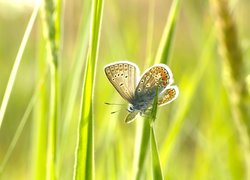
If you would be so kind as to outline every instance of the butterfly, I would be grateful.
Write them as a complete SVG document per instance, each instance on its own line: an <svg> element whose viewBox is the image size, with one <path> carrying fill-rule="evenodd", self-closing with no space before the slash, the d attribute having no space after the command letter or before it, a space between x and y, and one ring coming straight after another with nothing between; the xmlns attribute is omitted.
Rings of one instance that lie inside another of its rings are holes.
<svg viewBox="0 0 250 180"><path fill-rule="evenodd" d="M179 91L177 86L171 84L174 82L172 73L170 69L167 65L163 64L157 64L147 69L142 75L139 80L139 69L137 65L131 62L127 61L120 61L113 63L109 64L104 67L104 71L107 77L111 83L117 91L129 104L127 109L129 113L124 122L129 123L133 121L139 113L142 115L151 107L154 99L156 95L156 90L158 90L158 105L161 106L165 105L173 101L178 97Z"/></svg>

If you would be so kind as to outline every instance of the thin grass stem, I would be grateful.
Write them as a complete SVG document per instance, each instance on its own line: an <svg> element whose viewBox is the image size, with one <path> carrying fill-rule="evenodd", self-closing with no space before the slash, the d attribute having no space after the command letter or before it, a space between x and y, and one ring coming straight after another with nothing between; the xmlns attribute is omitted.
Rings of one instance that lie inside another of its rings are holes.
<svg viewBox="0 0 250 180"><path fill-rule="evenodd" d="M241 145L244 152L245 158L245 178L250 179L250 122L249 124L250 115L249 111L250 107L250 94L247 89L246 78L246 72L242 54L236 30L236 26L233 19L231 12L229 9L228 1L222 0L211 0L211 6L214 13L216 25L217 35L219 42L220 53L222 57L223 70L224 74L223 79L228 91L228 95L230 102L231 110L236 128L239 134Z"/></svg>
<svg viewBox="0 0 250 180"><path fill-rule="evenodd" d="M172 2L172 3L170 11L169 16L165 25L165 26L161 40L157 51L155 59L155 63L163 63L167 64L169 60L171 52L172 43L173 41L176 24L177 18L178 13L179 15L180 5L180 1L182 0L176 0Z"/></svg>
<svg viewBox="0 0 250 180"><path fill-rule="evenodd" d="M98 54L99 42L101 27L104 0L93 0L92 3L92 11L90 31L90 37L88 55L85 68L84 80L82 90L81 110L79 120L77 139L76 152L75 159L74 172L73 179L77 180L82 179L90 180L95 178L94 159L94 131L93 106L94 90L95 72Z"/></svg>
<svg viewBox="0 0 250 180"><path fill-rule="evenodd" d="M11 142L8 148L6 155L5 155L3 160L0 166L0 175L1 175L14 149L15 148L21 134L22 133L25 126L31 113L34 106L37 100L39 92L41 88L44 84L44 75L43 79L40 80L38 86L35 90L35 91L32 96L24 113L21 119L17 129Z"/></svg>
<svg viewBox="0 0 250 180"><path fill-rule="evenodd" d="M45 21L45 25L46 25L44 29L46 33L48 53L49 64L50 68L50 79L51 77L50 86L50 111L49 120L48 139L47 162L47 176L46 174L47 179L53 180L56 179L56 162L57 156L56 158L57 150L57 125L59 110L58 106L59 96L59 72L58 68L59 60L59 55L60 33L60 17L61 1L59 0L55 1L51 0L46 0L44 6Z"/></svg>
<svg viewBox="0 0 250 180"><path fill-rule="evenodd" d="M30 36L31 31L33 27L40 8L40 3L37 3L33 11L29 21L26 29L20 46L14 63L10 76L8 82L4 95L0 109L0 130L3 121L6 110L9 100L13 87L17 74L21 60L22 60L22 56L24 52L27 42Z"/></svg>
<svg viewBox="0 0 250 180"><path fill-rule="evenodd" d="M170 14L166 22L163 34L157 51L156 57L154 60L155 63L167 63L170 56L169 55L171 50L173 35L174 37L174 32L176 24L176 18L179 12L180 0L174 0L171 6L170 13ZM144 119L143 120L143 128L140 143L139 141L136 143L140 144L139 150L139 154L138 156L136 152L134 158L134 171L135 173L134 178L138 180L142 178L144 165L147 153L147 150L150 139L150 135L149 135L151 131L148 122L148 120ZM153 18L151 20L149 16L149 23L148 27L152 26L153 22ZM151 30L149 28L148 32L149 30L148 36L150 37ZM153 17L153 13L153 9L151 12ZM150 60L148 61L152 61L154 59Z"/></svg>

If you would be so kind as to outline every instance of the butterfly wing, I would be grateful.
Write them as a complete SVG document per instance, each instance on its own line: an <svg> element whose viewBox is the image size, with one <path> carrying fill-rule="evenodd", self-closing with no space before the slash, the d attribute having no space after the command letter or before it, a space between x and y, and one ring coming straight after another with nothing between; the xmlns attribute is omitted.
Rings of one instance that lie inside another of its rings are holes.
<svg viewBox="0 0 250 180"><path fill-rule="evenodd" d="M135 119L139 112L138 111L134 111L134 112L129 113L126 118L125 121L125 123L130 123L135 120Z"/></svg>
<svg viewBox="0 0 250 180"><path fill-rule="evenodd" d="M178 97L179 91L177 86L170 86L166 88L159 96L158 100L158 104L159 106L163 106L173 101Z"/></svg>
<svg viewBox="0 0 250 180"><path fill-rule="evenodd" d="M135 88L137 82L138 72L139 74L139 69L136 64L131 63L126 61L122 61L114 63L105 66L104 70L107 77L111 83L122 97L130 103L132 103L132 100L134 96Z"/></svg>
<svg viewBox="0 0 250 180"><path fill-rule="evenodd" d="M154 98L156 89L157 85L158 87L158 92L159 94L169 85L173 83L173 77L172 73L170 69L167 65L161 64L157 64L146 70L142 76L136 88L136 90L135 95L139 97L144 96L144 98L148 94L150 99Z"/></svg>

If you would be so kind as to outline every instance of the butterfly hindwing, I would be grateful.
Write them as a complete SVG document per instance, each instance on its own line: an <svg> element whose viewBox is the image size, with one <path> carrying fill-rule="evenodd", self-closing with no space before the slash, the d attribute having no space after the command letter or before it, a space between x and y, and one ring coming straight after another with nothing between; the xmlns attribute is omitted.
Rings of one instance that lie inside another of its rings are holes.
<svg viewBox="0 0 250 180"><path fill-rule="evenodd" d="M105 67L104 69L105 73L109 80L121 96L126 100L131 103L134 96L135 89L137 78L139 71L138 67L134 64L126 61L121 61L119 62L113 63L106 66Z"/></svg>
<svg viewBox="0 0 250 180"><path fill-rule="evenodd" d="M159 96L158 101L158 105L161 106L165 105L173 101L178 97L179 91L177 86L170 86L166 88Z"/></svg>

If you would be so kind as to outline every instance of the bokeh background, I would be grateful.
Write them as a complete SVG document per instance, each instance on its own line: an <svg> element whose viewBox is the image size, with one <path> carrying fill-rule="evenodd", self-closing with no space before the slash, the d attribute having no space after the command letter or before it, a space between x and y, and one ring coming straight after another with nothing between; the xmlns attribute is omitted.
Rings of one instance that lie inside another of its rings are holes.
<svg viewBox="0 0 250 180"><path fill-rule="evenodd" d="M214 28L214 19L209 1L205 0L181 1L181 8L178 17L171 55L168 64L174 74L175 84L179 86L180 94L178 99L169 105L159 108L156 124L156 135L164 174L166 179L242 179L244 175L244 158L240 143L239 136L231 113L228 96L223 82L221 58L218 52L218 44L215 37ZM103 102L109 102L126 104L108 81L103 72L103 68L106 64L120 60L129 60L137 64L142 72L147 68L146 59L155 56L172 1L158 0L153 1L141 0L105 0L100 44L100 48L96 73L95 100L95 129L96 179L130 179L133 171L133 157L136 144L136 122L125 124L124 119L126 115L126 110L111 115L110 112L124 108L125 107L107 106ZM73 170L74 156L81 91L83 67L80 67L78 84L76 100L71 104L72 114L67 116L69 93L73 81L71 76L75 71L75 65L78 59L84 61L88 37L90 5L89 1L72 0L64 1L62 17L62 43L60 49L60 116L58 124L58 128L60 163L58 171L60 179L71 179ZM30 100L33 95L40 80L38 63L47 59L40 53L44 48L42 29L43 25L42 14L39 14L26 47L0 132L0 164L8 151L9 146ZM0 0L0 100L2 100L11 70L26 27L34 6L35 2L27 0ZM38 116L33 110L28 119L7 164L0 175L0 179L32 179L33 167L32 153L34 149L34 124ZM250 30L249 17L250 1L245 0L229 2L237 29L239 41L243 53L244 61L249 72L250 43L249 34ZM149 14L151 5L154 4L153 31L152 41L148 42L149 38L148 32ZM172 138L170 149L168 145L169 131L177 121L176 135ZM150 155L149 153L146 165L146 179L150 179ZM47 117L45 113L44 117L45 122ZM49 78L44 77L48 83ZM170 152L167 157L166 151Z"/></svg>

